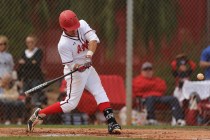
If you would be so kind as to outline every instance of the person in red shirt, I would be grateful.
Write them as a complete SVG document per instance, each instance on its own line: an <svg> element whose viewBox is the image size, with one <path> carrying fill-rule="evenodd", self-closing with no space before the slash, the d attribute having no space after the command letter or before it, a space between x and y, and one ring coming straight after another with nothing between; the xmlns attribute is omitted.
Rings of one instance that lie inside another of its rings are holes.
<svg viewBox="0 0 210 140"><path fill-rule="evenodd" d="M145 104L147 112L147 116L148 124L157 124L156 118L155 115L155 107L156 103L160 103L167 104L171 107L172 111L172 114L175 118L177 122L177 125L181 125L181 126L185 125L184 117L183 112L176 97L172 96L164 96L164 95L166 92L167 88L166 84L164 80L158 77L153 76L154 73L152 64L148 62L144 62L142 66L140 75L139 75L133 79L133 92L135 97L140 97L145 100Z"/></svg>

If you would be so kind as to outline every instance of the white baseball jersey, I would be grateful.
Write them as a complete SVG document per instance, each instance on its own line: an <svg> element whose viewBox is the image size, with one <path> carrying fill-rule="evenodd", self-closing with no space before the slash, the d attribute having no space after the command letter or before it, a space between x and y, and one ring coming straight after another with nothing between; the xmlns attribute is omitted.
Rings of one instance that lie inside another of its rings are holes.
<svg viewBox="0 0 210 140"><path fill-rule="evenodd" d="M67 83L67 96L65 100L60 103L62 108L63 112L69 112L75 108L78 104L84 90L84 88L91 92L94 97L95 97L97 104L99 104L105 102L109 102L109 100L101 84L100 78L94 68L92 66L88 69L87 69L83 72L76 72L71 75L65 77L65 79ZM99 44L99 40L94 30L92 30L88 24L84 20L80 20L80 26L77 30L77 36L69 36L63 32L61 36L60 40L58 44L58 49L62 62L64 66L64 74L69 73L73 68L75 64L84 64L85 62L86 57L88 49L88 42L94 40L96 40Z"/></svg>
<svg viewBox="0 0 210 140"><path fill-rule="evenodd" d="M59 51L62 62L66 67L66 68L68 67L72 70L73 67L75 63L79 64L83 64L88 50L88 42L92 40L96 40L98 44L99 42L99 40L94 30L92 30L88 24L83 20L80 20L80 27L77 31L78 37L73 37L66 35L63 31L63 33L59 42L58 47L58 51ZM91 36L96 36L93 38L91 38Z"/></svg>

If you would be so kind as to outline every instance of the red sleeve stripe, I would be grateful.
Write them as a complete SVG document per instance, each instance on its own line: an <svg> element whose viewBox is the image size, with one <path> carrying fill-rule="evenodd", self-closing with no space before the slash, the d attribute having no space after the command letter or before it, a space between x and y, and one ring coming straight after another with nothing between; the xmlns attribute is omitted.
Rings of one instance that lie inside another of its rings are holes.
<svg viewBox="0 0 210 140"><path fill-rule="evenodd" d="M95 31L94 30L90 30L88 31L83 35L85 35L91 31Z"/></svg>

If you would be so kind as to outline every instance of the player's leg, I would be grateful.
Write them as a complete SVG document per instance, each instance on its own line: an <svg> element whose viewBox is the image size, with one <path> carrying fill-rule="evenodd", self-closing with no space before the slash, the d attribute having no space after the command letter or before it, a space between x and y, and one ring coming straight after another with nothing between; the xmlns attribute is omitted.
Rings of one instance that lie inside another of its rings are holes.
<svg viewBox="0 0 210 140"><path fill-rule="evenodd" d="M33 131L34 126L41 120L46 116L52 114L61 113L65 113L69 112L74 109L77 105L80 99L84 89L86 80L87 80L87 76L86 72L82 72L84 73L79 73L71 75L67 77L66 76L67 86L67 95L64 101L58 102L43 109L38 108L34 110L34 111L29 120L28 121L28 131Z"/></svg>
<svg viewBox="0 0 210 140"><path fill-rule="evenodd" d="M67 83L67 95L65 99L65 100L60 102L60 105L64 113L70 112L72 110L76 108L79 102L81 97L84 90L85 84L87 80L88 73L85 71L81 73L80 72L76 73L79 74L75 77L70 78ZM71 79L73 80L70 80Z"/></svg>
<svg viewBox="0 0 210 140"><path fill-rule="evenodd" d="M110 103L105 91L101 83L101 81L97 73L93 67L91 67L89 71L89 74L85 88L90 92L91 92L95 99L97 103L99 110L103 112L108 124L108 132L112 134L120 134L121 132L121 126L117 123L113 114L113 111L110 105Z"/></svg>

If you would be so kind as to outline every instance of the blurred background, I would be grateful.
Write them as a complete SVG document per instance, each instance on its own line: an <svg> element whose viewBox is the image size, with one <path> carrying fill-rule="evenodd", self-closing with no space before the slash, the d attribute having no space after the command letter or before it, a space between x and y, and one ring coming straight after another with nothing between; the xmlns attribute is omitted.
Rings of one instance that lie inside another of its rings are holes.
<svg viewBox="0 0 210 140"><path fill-rule="evenodd" d="M62 31L59 26L58 17L63 10L70 9L76 13L79 19L84 19L95 30L101 42L98 47L93 59L93 64L101 78L102 83L106 90L115 111L115 115L121 124L125 124L126 86L126 50L126 33L128 32L127 23L128 18L127 13L127 0L121 0L62 0L58 1L44 0L0 0L0 34L5 36L9 39L8 52L12 55L14 62L14 82L19 82L18 91L20 95L17 99L24 103L24 106L16 108L16 105L8 110L15 110L8 113L11 118L7 117L1 117L1 124L15 124L13 123L25 124L31 111L34 106L39 106L44 107L55 102L63 99L65 95L65 82L62 90L62 80L37 94L45 95L37 97L40 99L32 105L32 99L23 95L23 88L24 82L22 82L19 73L20 69L20 65L19 61L26 48L26 38L32 34L36 36L37 42L36 46L41 49L43 53L43 57L41 61L41 68L43 75L43 81L47 81L55 78L63 74L63 66L57 50L57 45ZM193 1L189 0L160 0L156 1L140 0L133 0L133 15L132 36L133 40L132 53L132 79L140 74L142 64L147 61L151 62L155 70L154 74L166 81L167 88L166 95L172 96L177 85L176 78L173 74L173 70L179 65L172 65L172 62L177 60L183 56L186 61L191 60L195 65L191 73L187 78L193 81L197 81L196 76L198 72L205 72L199 67L199 63L202 50L208 46L210 27L210 0ZM44 122L44 124L71 124L75 125L84 124L105 124L105 118L97 110L96 103L88 92L84 91L81 101L77 109L68 114L61 114L49 116ZM132 103L132 125L145 125L147 114L141 97L131 95L133 100ZM159 105L155 111L157 120L161 124L171 124L172 120L170 107L167 105ZM193 109L194 113L190 112L196 117L187 117L190 109L189 100L188 98L187 105L181 105L184 109L185 118L187 125L206 125L208 120L203 123L198 119L199 112L198 108ZM0 108L0 116L5 116L5 103ZM19 115L17 110L27 110L22 112L23 116ZM32 75L36 76L37 72L33 72Z"/></svg>

